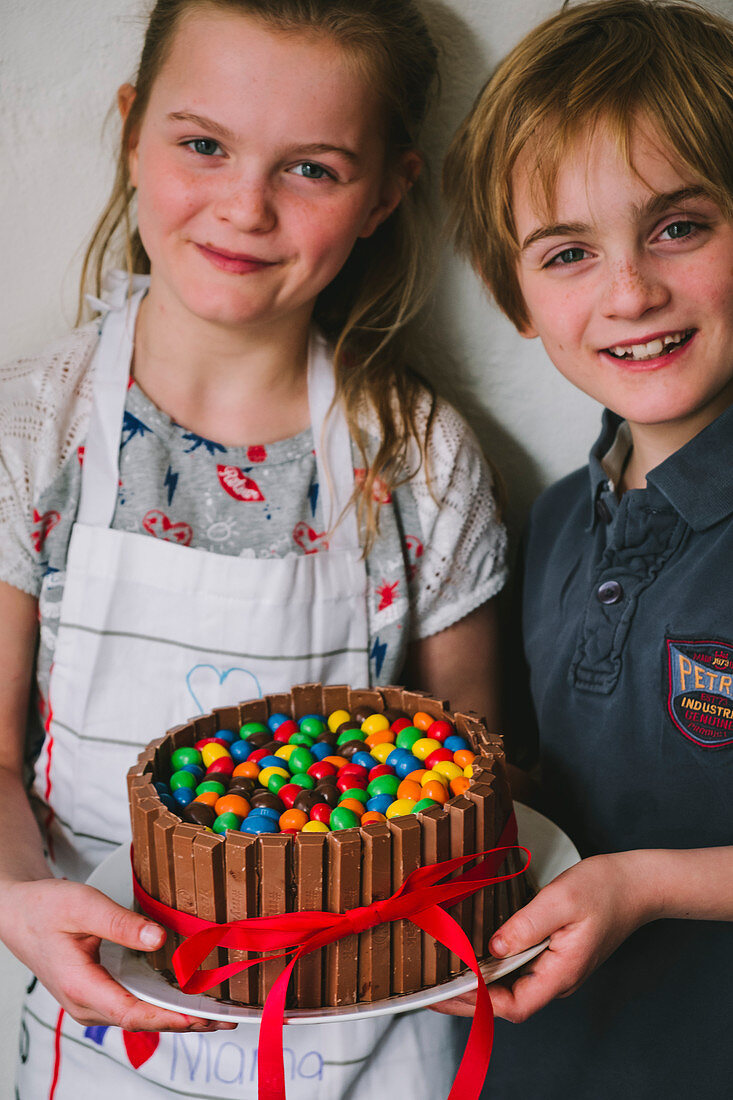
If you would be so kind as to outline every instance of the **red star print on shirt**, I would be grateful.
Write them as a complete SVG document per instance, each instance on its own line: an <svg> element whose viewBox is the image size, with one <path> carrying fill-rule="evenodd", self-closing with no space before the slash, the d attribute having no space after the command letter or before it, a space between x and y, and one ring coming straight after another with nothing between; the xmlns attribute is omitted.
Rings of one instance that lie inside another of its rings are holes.
<svg viewBox="0 0 733 1100"><path fill-rule="evenodd" d="M384 580L376 589L376 593L379 598L379 602L377 607L377 611L383 610L393 604L397 595L397 591L399 584L399 580L389 584Z"/></svg>

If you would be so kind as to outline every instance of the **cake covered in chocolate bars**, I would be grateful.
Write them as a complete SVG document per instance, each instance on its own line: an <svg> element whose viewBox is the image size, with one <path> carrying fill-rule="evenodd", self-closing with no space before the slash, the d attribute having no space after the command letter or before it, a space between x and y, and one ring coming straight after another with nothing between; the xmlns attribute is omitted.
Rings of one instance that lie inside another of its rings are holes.
<svg viewBox="0 0 733 1100"><path fill-rule="evenodd" d="M171 730L144 750L128 774L135 873L144 891L166 905L210 921L223 922L303 910L342 912L388 898L415 868L494 848L512 809L502 741L473 714L449 713L448 704L398 687L359 690L308 683L283 693L218 709ZM462 961L407 920L397 920L344 938L298 960L288 992L290 1008L317 1008L371 1002L429 987L454 977L464 969ZM448 910L466 932L479 959L494 929L527 900L523 875L485 888ZM283 964L271 961L245 970L209 992L218 999L250 1006L262 1005ZM180 938L170 933L164 948L144 958L173 981L171 959ZM252 956L218 947L204 965L210 968ZM509 851L500 873L516 871L522 864L518 853Z"/></svg>

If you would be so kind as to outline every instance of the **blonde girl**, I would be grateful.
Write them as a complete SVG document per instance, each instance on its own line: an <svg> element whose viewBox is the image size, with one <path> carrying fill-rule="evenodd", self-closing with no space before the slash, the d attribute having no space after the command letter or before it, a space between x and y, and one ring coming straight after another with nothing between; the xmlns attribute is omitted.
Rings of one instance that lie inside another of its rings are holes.
<svg viewBox="0 0 733 1100"><path fill-rule="evenodd" d="M151 16L137 77L119 90L122 135L115 191L94 235L85 267L97 316L55 347L4 370L0 454L0 653L3 659L1 821L17 842L0 855L0 937L37 975L24 1010L19 1092L23 1100L79 1098L105 1089L118 1100L173 1096L239 1097L256 1094L257 1027L211 1023L142 1002L115 983L97 962L101 937L142 951L160 945L163 930L81 883L128 836L124 775L140 746L192 713L308 680L377 684L402 679L494 716L492 599L503 582L503 532L495 517L488 471L464 424L452 410L432 400L409 368L406 339L425 271L418 135L435 77L435 47L411 0L159 0ZM289 1028L286 1070L289 1097L368 1097L386 1085L407 1100L448 1093L456 1061L450 1021L418 1013L373 1021Z"/></svg>

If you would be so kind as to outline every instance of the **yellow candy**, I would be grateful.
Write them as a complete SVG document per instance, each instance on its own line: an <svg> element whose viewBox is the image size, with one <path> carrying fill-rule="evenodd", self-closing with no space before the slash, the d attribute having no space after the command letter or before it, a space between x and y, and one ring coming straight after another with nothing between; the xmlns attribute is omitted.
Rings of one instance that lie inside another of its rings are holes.
<svg viewBox="0 0 733 1100"><path fill-rule="evenodd" d="M394 743L389 742L385 742L371 746L370 751L371 755L381 764L385 763L388 757L395 749Z"/></svg>
<svg viewBox="0 0 733 1100"><path fill-rule="evenodd" d="M309 833L327 833L330 831L328 826L322 822L309 820L302 826L302 832Z"/></svg>
<svg viewBox="0 0 733 1100"><path fill-rule="evenodd" d="M283 776L287 781L290 777L290 773L286 768L282 768L272 765L261 770L258 777L259 782L264 786L267 787L272 776L276 774Z"/></svg>
<svg viewBox="0 0 733 1100"><path fill-rule="evenodd" d="M433 752L443 747L440 742L432 738L421 738L413 744L411 751L419 760L424 760Z"/></svg>
<svg viewBox="0 0 733 1100"><path fill-rule="evenodd" d="M431 781L436 780L448 787L448 778L444 775L434 770L424 772L419 781L422 787Z"/></svg>
<svg viewBox="0 0 733 1100"><path fill-rule="evenodd" d="M375 713L366 718L360 728L368 735L382 730L389 729L390 724L387 718L383 714Z"/></svg>
<svg viewBox="0 0 733 1100"><path fill-rule="evenodd" d="M226 757L230 756L229 751L221 745L211 743L204 746L201 750L202 761L205 767L208 767L213 761L222 757Z"/></svg>
<svg viewBox="0 0 733 1100"><path fill-rule="evenodd" d="M351 716L346 710L340 709L342 710L337 710L330 714L327 720L328 726L330 731L335 733L339 726L346 722L351 721Z"/></svg>
<svg viewBox="0 0 733 1100"><path fill-rule="evenodd" d="M290 744L284 744L275 751L274 755L287 761L297 746Z"/></svg>
<svg viewBox="0 0 733 1100"><path fill-rule="evenodd" d="M406 798L401 798L392 802L385 812L387 819L399 816L403 816L411 813L416 803L414 799Z"/></svg>
<svg viewBox="0 0 733 1100"><path fill-rule="evenodd" d="M459 777L464 774L463 770L454 763L450 761L440 761L434 765L434 770L449 781Z"/></svg>
<svg viewBox="0 0 733 1100"><path fill-rule="evenodd" d="M473 776L473 766L470 764L464 768L463 774L465 777L470 778Z"/></svg>

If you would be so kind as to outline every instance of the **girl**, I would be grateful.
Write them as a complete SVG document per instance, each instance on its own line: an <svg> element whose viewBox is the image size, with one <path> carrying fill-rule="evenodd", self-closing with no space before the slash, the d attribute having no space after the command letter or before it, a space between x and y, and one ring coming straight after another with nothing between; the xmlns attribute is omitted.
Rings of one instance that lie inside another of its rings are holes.
<svg viewBox="0 0 733 1100"><path fill-rule="evenodd" d="M422 269L416 140L435 73L435 49L411 0L159 0L152 14L135 85L119 89L122 137L115 191L94 236L85 270L96 273L98 319L38 358L6 369L1 463L0 616L3 822L18 841L0 855L0 936L37 976L24 1011L19 1093L22 1100L87 1096L104 1084L116 1099L188 1095L223 1097L255 1094L257 1029L201 1021L141 1002L114 983L97 962L101 937L143 951L160 945L163 930L80 883L128 835L124 773L141 745L194 712L312 679L363 684L398 680L406 661L414 684L493 715L493 597L503 582L503 533L495 518L488 472L463 424L450 409L432 402L405 366L405 323L414 312ZM406 1099L446 1094L456 1065L449 1024L430 1013L290 1030L286 1060L290 1097L372 1096L387 1082ZM27 737L25 716L35 659L40 734ZM99 285L117 245L131 273ZM29 805L23 780L24 756L34 772Z"/></svg>

